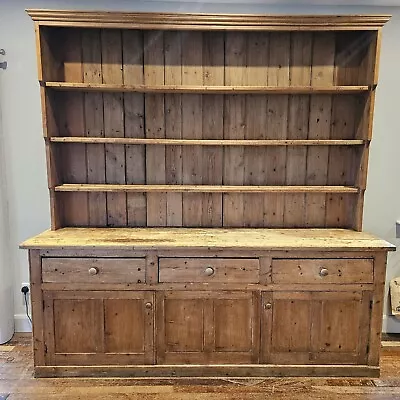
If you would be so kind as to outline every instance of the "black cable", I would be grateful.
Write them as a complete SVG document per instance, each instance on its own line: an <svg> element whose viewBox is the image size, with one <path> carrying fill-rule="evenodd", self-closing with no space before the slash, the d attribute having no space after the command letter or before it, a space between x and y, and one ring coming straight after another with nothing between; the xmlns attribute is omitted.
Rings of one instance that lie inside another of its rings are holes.
<svg viewBox="0 0 400 400"><path fill-rule="evenodd" d="M23 292L24 296L25 307L26 309L26 314L32 326L32 320L30 316L28 311L28 307L27 294L29 292Z"/></svg>

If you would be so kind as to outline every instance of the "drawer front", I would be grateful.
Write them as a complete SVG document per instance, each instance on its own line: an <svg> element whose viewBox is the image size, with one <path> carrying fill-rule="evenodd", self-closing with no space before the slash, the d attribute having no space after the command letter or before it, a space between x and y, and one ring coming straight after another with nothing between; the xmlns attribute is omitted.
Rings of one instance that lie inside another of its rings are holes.
<svg viewBox="0 0 400 400"><path fill-rule="evenodd" d="M310 284L323 283L373 283L373 259L276 259L272 261L272 283L279 283Z"/></svg>
<svg viewBox="0 0 400 400"><path fill-rule="evenodd" d="M115 259L90 258L42 258L42 278L44 283L140 283L145 283L145 258Z"/></svg>
<svg viewBox="0 0 400 400"><path fill-rule="evenodd" d="M188 258L161 258L159 261L159 281L167 283L185 283L189 282L206 283L216 282L217 283L259 283L259 259L232 259Z"/></svg>

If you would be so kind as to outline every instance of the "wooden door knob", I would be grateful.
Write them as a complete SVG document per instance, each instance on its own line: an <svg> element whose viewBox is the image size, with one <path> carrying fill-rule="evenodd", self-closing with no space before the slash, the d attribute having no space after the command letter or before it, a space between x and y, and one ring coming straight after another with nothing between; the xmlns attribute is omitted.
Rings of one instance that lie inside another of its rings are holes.
<svg viewBox="0 0 400 400"><path fill-rule="evenodd" d="M151 302L147 302L145 305L146 310L147 309L151 309L152 307L152 303Z"/></svg>
<svg viewBox="0 0 400 400"><path fill-rule="evenodd" d="M207 267L205 270L205 274L208 276L212 276L214 273L215 272L213 268L211 267Z"/></svg>
<svg viewBox="0 0 400 400"><path fill-rule="evenodd" d="M92 276L97 275L99 271L98 268L94 267L90 267L88 271L90 276L91 274Z"/></svg>
<svg viewBox="0 0 400 400"><path fill-rule="evenodd" d="M322 277L324 277L328 275L329 273L328 269L324 268L321 268L319 274Z"/></svg>
<svg viewBox="0 0 400 400"><path fill-rule="evenodd" d="M272 309L272 304L270 303L266 303L264 307L264 308L270 310L268 309Z"/></svg>

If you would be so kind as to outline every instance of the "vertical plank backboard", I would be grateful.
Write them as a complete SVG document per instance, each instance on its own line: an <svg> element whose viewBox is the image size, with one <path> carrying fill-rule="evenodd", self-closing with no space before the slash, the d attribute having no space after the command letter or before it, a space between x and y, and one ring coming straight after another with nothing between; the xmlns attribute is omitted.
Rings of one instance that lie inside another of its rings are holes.
<svg viewBox="0 0 400 400"><path fill-rule="evenodd" d="M269 33L264 32L247 34L247 84L257 86L268 86L268 76L265 69L268 64L269 52ZM268 138L267 122L267 95L246 95L246 124L247 128L245 136L246 139L264 139ZM244 147L244 183L247 185L264 185L266 182L266 147ZM263 203L264 199L264 194L244 194L244 225L250 227L262 227L264 223L263 217L264 211Z"/></svg>
<svg viewBox="0 0 400 400"><path fill-rule="evenodd" d="M246 37L243 33L227 32L225 38L225 85L247 85L246 67L247 65L246 48ZM244 139L246 134L246 96L236 95L226 95L224 101L224 139ZM223 183L226 185L243 185L244 181L244 167L243 163L244 151L243 147L229 146L224 148L224 160ZM238 227L243 226L244 214L244 194L223 194L223 225L227 227Z"/></svg>
<svg viewBox="0 0 400 400"><path fill-rule="evenodd" d="M103 29L101 35L103 83L116 84L123 84L122 58L122 34L120 30L115 30ZM115 93L103 93L104 109L104 129L106 137L124 137L124 119L123 96L121 92ZM106 182L116 184L126 184L125 161L125 147L115 144L105 144L106 158ZM127 226L127 204L126 193L107 193L107 226Z"/></svg>
<svg viewBox="0 0 400 400"><path fill-rule="evenodd" d="M59 106L62 110L61 114L65 119L58 122L60 136L85 136L85 125L83 107L84 102L83 93L79 92L67 92L58 98L63 100ZM64 80L67 82L83 82L82 45L82 31L78 29L64 33L66 36L64 44ZM83 144L69 144L63 147L62 159L63 165L63 183L87 183L86 146ZM88 210L88 197L86 193L68 193L61 196L63 203L64 223L68 226L87 226L89 221Z"/></svg>
<svg viewBox="0 0 400 400"><path fill-rule="evenodd" d="M83 30L82 35L83 71L85 83L103 83L101 59L101 31L97 29ZM87 137L104 137L103 93L98 92L88 92L84 94L84 106L86 133ZM105 173L105 146L102 144L87 145L86 153L87 165L88 183L100 184L106 182ZM101 192L88 193L88 198L89 226L96 226L103 227L107 226L107 211L106 194Z"/></svg>
<svg viewBox="0 0 400 400"><path fill-rule="evenodd" d="M311 86L317 86L332 85L334 74L335 38L334 33L329 32L319 33L313 33L312 65L311 76ZM310 102L309 132L308 139L329 139L330 133L332 101L332 95L312 95ZM308 148L307 157L307 167L306 185L327 185L328 161L328 147L312 146ZM306 194L306 226L311 227L325 227L326 194Z"/></svg>
<svg viewBox="0 0 400 400"><path fill-rule="evenodd" d="M166 31L164 35L165 67L165 84L170 85L177 85L182 84L182 32ZM166 138L178 139L182 138L182 96L179 94L165 94L165 134ZM166 180L167 184L182 184L182 146L167 146L165 150L165 158ZM182 226L183 222L182 209L182 193L167 193L167 226Z"/></svg>
<svg viewBox="0 0 400 400"><path fill-rule="evenodd" d="M217 32L203 32L203 41L202 45L203 59L203 75L202 84L207 86L220 85L224 85L224 34ZM222 95L204 95L202 101L202 139L223 139L223 114L224 100ZM202 150L202 172L203 184L222 185L223 172L223 151L222 147L214 147L204 146ZM205 193L201 195L202 199L202 209L201 226L210 227L217 226L222 226L222 194L216 193Z"/></svg>
<svg viewBox="0 0 400 400"><path fill-rule="evenodd" d="M182 85L202 85L203 75L203 64L202 55L203 37L201 32L184 32L182 35ZM186 139L202 139L202 95L198 94L184 94L182 97L182 137ZM182 150L183 174L183 184L192 184L197 185L203 183L202 170L202 160L203 150L201 146L185 146ZM202 194L194 193L185 193L182 195L183 201L183 226L201 226L202 220Z"/></svg>
<svg viewBox="0 0 400 400"><path fill-rule="evenodd" d="M311 80L312 33L300 32L291 34L291 43L290 66L289 70L291 86L310 86ZM310 110L310 95L290 95L289 100L288 131L287 139L307 139L308 137ZM303 146L295 146L287 148L286 185L305 185L306 181L306 167L307 147ZM306 196L303 192L299 194L285 194L285 204L284 227L299 227L304 226L305 220L305 202Z"/></svg>
<svg viewBox="0 0 400 400"><path fill-rule="evenodd" d="M164 33L161 31L148 31L144 33L144 83L147 85L164 85ZM145 134L147 138L165 138L164 96L161 94L145 94ZM165 146L161 145L156 145L152 146L146 146L146 184L164 184L166 180L165 161ZM167 193L147 193L147 226L167 226Z"/></svg>
<svg viewBox="0 0 400 400"><path fill-rule="evenodd" d="M143 65L143 33L137 30L123 30L122 35L123 67L123 82L127 85L144 84ZM144 94L138 93L124 93L124 119L125 137L144 138ZM145 146L125 145L126 181L127 184L145 184ZM146 226L147 217L146 208L146 197L145 193L127 193L127 222L128 226Z"/></svg>
<svg viewBox="0 0 400 400"><path fill-rule="evenodd" d="M269 63L267 68L268 80L268 86L287 87L289 83L290 39L289 32L279 32L270 36L269 55ZM268 111L267 130L269 139L287 139L288 117L288 95L268 96ZM274 148L267 148L266 155L266 171L267 181L269 185L281 185L285 182L286 168L286 146ZM270 227L282 227L284 222L284 194L274 194L264 196L264 225Z"/></svg>

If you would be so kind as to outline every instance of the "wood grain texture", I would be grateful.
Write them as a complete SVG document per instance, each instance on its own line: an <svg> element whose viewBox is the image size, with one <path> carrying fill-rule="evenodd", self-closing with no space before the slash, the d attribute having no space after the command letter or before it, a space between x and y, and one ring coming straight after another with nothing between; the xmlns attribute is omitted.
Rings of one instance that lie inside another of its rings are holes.
<svg viewBox="0 0 400 400"><path fill-rule="evenodd" d="M165 71L164 76L166 85L173 84L182 84L182 34L179 32L164 32ZM179 94L165 94L165 132L166 140L182 140L182 96ZM165 163L166 173L166 182L170 184L182 184L183 180L183 171L182 148L178 146L169 146L165 148L166 156ZM167 193L167 226L182 226L183 222L183 202L181 193Z"/></svg>
<svg viewBox="0 0 400 400"><path fill-rule="evenodd" d="M123 84L122 51L122 42L121 31L117 30L112 31L102 30L101 35L102 63L103 83ZM104 111L104 128L105 136L114 137L124 137L124 114L123 97L121 93L103 93ZM105 144L106 182L112 184L126 184L126 171L125 148L112 144ZM107 193L107 226L127 226L127 198L125 193Z"/></svg>
<svg viewBox="0 0 400 400"><path fill-rule="evenodd" d="M85 123L83 107L84 102L83 93L64 93L62 99L61 112L58 122L59 130L59 134L66 136L72 135L81 136L85 136ZM62 157L62 174L64 182L87 182L86 155L86 147L70 143L67 147L63 148ZM77 30L70 34L64 44L64 80L67 81L83 82L82 43L81 31ZM69 194L66 196L61 196L64 224L72 226L87 226L89 221L88 208L88 198L87 194Z"/></svg>
<svg viewBox="0 0 400 400"><path fill-rule="evenodd" d="M290 79L290 85L307 85L311 83L312 34L294 33L291 36L290 61L289 75ZM310 96L289 96L288 127L287 138L295 140L307 139L309 135ZM308 147L287 147L286 185L298 184L306 184L307 151ZM294 227L305 226L306 212L306 194L300 194L298 195L285 195L285 202L284 225L290 227Z"/></svg>
<svg viewBox="0 0 400 400"><path fill-rule="evenodd" d="M68 249L92 249L95 245L97 249L141 249L180 249L234 249L281 250L286 251L298 249L312 251L367 250L394 250L395 246L368 233L339 229L238 229L174 228L155 229L145 228L65 228L55 231L46 231L20 244L22 248L41 249L61 248Z"/></svg>
<svg viewBox="0 0 400 400"><path fill-rule="evenodd" d="M89 83L95 82L102 83L101 46L101 30L86 30L82 32L82 51L84 82ZM87 139L99 138L105 136L104 125L104 118L103 93L84 93L85 124ZM88 182L97 184L106 183L106 168L105 145L98 146L87 146L86 150ZM105 193L88 193L89 223L90 226L107 226L107 206Z"/></svg>
<svg viewBox="0 0 400 400"><path fill-rule="evenodd" d="M373 30L383 26L389 19L391 15L351 15L347 16L329 15L293 15L289 16L253 15L212 14L180 13L138 13L116 12L111 13L95 11L71 11L28 9L28 13L32 19L42 25L56 25L60 26L85 27L105 26L111 28L171 29L214 30L286 30L314 30L318 31L331 30Z"/></svg>
<svg viewBox="0 0 400 400"><path fill-rule="evenodd" d="M73 284L74 283L140 283L145 282L145 259L117 259L85 258L42 258L42 276L43 282L51 282L60 283L64 282ZM95 270L95 274L91 274L89 270Z"/></svg>
<svg viewBox="0 0 400 400"><path fill-rule="evenodd" d="M164 33L161 31L144 32L144 82L147 84L164 84ZM145 136L148 138L165 138L165 122L164 95L148 94L145 98L145 108L147 111L145 115ZM166 182L165 159L165 146L160 145L153 147L146 147L146 184L162 184ZM147 226L167 226L167 198L166 193L153 193L147 195Z"/></svg>
<svg viewBox="0 0 400 400"><path fill-rule="evenodd" d="M143 69L143 33L139 31L129 30L127 31L122 31L123 71L123 80L124 84L143 84L144 80ZM123 99L124 103L124 122L125 138L134 139L145 139L144 117L144 95L137 93L124 93ZM126 174L126 183L131 184L142 184L146 183L145 150L143 147L126 145L125 150ZM143 193L129 193L127 196L127 222L128 226L146 226L147 221L146 202L146 195Z"/></svg>
<svg viewBox="0 0 400 400"><path fill-rule="evenodd" d="M272 260L272 283L290 283L294 284L299 283L312 284L316 283L331 284L360 283L373 283L373 260L369 259L362 260L342 259L331 260L325 259L316 260L310 259L297 259L292 260ZM322 269L326 270L327 275L321 275Z"/></svg>
<svg viewBox="0 0 400 400"><path fill-rule="evenodd" d="M259 280L259 264L258 259L221 259L199 258L160 258L159 263L159 282L190 282L229 283L233 282L250 283L257 283Z"/></svg>

